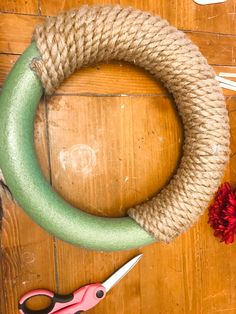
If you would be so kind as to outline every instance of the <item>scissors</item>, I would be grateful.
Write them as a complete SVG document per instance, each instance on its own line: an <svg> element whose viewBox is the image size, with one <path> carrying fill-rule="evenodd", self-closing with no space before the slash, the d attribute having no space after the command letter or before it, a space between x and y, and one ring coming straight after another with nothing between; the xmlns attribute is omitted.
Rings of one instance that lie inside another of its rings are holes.
<svg viewBox="0 0 236 314"><path fill-rule="evenodd" d="M84 311L86 311L96 306L100 301L104 299L108 291L122 279L138 262L142 258L142 253L132 259L124 265L119 269L105 281L102 283L89 284L84 286L77 290L73 293L68 295L59 295L52 292L48 290L40 289L31 291L27 293L23 296L19 302L19 312L22 314L78 314ZM26 302L30 299L37 296L45 296L51 298L51 304L47 308L40 310L32 310L28 308Z"/></svg>

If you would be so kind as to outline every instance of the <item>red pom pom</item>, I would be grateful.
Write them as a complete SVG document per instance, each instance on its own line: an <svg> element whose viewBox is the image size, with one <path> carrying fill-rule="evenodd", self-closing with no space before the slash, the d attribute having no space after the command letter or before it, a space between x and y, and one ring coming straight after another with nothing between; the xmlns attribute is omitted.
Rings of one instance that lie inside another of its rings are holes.
<svg viewBox="0 0 236 314"><path fill-rule="evenodd" d="M224 183L218 190L215 197L214 203L210 206L209 211L209 220L208 222L214 230L214 235L219 238L222 242L226 242L224 243L229 244L234 241L234 237L236 233L236 191L232 189L229 183Z"/></svg>

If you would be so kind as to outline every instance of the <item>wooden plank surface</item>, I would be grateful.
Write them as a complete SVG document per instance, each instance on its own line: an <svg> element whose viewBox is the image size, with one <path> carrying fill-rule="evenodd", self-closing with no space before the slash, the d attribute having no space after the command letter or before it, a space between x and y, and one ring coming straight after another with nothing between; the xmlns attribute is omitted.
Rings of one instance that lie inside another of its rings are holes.
<svg viewBox="0 0 236 314"><path fill-rule="evenodd" d="M38 0L2 0L0 3L0 11L3 12L17 13L30 14L40 14L40 4Z"/></svg>
<svg viewBox="0 0 236 314"><path fill-rule="evenodd" d="M55 188L66 200L85 211L100 215L115 216L124 215L128 207L152 196L168 181L180 158L183 139L181 123L172 100L165 89L144 71L122 62L112 62L84 69L76 73L62 85L55 96L40 105L35 123L35 140L38 154L43 171ZM88 251L54 239L28 218L20 208L4 197L2 201L3 216L0 238L1 243L0 264L0 313L5 314L16 314L18 298L28 290L41 287L51 289L60 293L69 293L84 284L103 280L130 258L139 252L145 253L143 259L124 280L120 282L100 305L89 313L114 314L118 313L199 314L236 313L236 247L223 245L215 239L207 223L207 210L193 228L168 245L159 243L141 249L124 252L109 253ZM236 73L236 4L234 0L229 0L223 4L202 7L195 4L192 0L174 1L155 0L141 1L128 0L114 1L109 3L120 3L160 14L177 27L185 30L187 34L199 47L217 73L221 71ZM0 87L11 67L30 42L35 25L42 22L46 15L56 15L59 11L82 5L85 1L30 0L26 2L21 0L13 1L1 1L0 8L3 13L0 17ZM231 158L224 178L236 185L236 94L224 89L231 125ZM45 304L45 300L40 299L31 304L36 309ZM91 0L86 3L96 3ZM95 2L106 3L102 0Z"/></svg>
<svg viewBox="0 0 236 314"><path fill-rule="evenodd" d="M182 141L180 120L176 118L176 112L168 96L157 96L149 97L143 96L115 97L58 96L52 98L48 106L49 135L51 156L51 168L53 175L52 181L58 192L76 206L92 213L102 215L124 215L127 207L140 203L156 193L161 187L167 183L174 172L179 159ZM67 121L71 121L70 126ZM165 167L161 167L164 162Z"/></svg>
<svg viewBox="0 0 236 314"><path fill-rule="evenodd" d="M125 6L131 6L135 8L152 12L161 16L166 19L172 24L182 29L189 30L189 29L194 30L227 34L235 34L235 24L236 4L234 0L229 0L225 3L212 6L201 6L197 5L191 0L161 0L157 1L151 0L119 0L121 1L112 0L108 2L105 0L74 0L60 1L56 0L50 1L46 0L42 0L40 5L42 14L49 15L57 15L58 11L62 11L77 7L83 4L108 4L106 3L115 4L119 4Z"/></svg>

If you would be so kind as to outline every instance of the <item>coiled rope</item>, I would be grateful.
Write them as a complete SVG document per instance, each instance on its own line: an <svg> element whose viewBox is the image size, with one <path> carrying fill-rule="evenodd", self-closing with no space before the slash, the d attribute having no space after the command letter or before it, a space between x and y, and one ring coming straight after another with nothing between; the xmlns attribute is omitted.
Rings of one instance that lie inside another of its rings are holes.
<svg viewBox="0 0 236 314"><path fill-rule="evenodd" d="M146 69L164 84L173 95L184 125L185 137L182 160L176 174L167 186L158 194L149 201L128 210L128 215L134 219L147 231L156 237L158 241L168 242L192 225L207 206L218 186L222 177L229 154L229 123L223 95L212 69L194 44L186 37L184 33L169 25L167 21L151 14L130 8L123 8L119 6L99 6L83 6L79 9L66 12L56 17L49 18L46 23L37 27L33 37L41 54L41 58L33 61L32 67L40 78L47 94L52 95L64 79L71 75L76 69L96 63L115 59L128 61Z"/></svg>

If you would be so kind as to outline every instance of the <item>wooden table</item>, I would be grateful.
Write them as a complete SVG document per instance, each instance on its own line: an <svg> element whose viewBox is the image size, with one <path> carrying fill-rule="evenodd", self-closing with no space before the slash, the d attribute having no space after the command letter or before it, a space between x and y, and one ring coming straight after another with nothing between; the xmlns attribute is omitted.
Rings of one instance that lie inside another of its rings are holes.
<svg viewBox="0 0 236 314"><path fill-rule="evenodd" d="M181 123L172 100L167 91L146 72L125 63L114 62L103 64L81 70L68 79L51 99L42 99L36 116L35 127L35 141L38 155L43 171L54 187L66 200L88 212L110 216L123 216L128 207L143 201L155 194L166 184L175 170L181 155L183 139ZM214 314L236 314L236 244L228 246L218 242L208 224L207 210L193 228L168 245L159 243L138 250L110 253L88 251L60 241L51 236L29 219L20 208L4 196L2 202L0 280L0 313L5 314L16 314L18 298L30 289L42 287L61 293L68 293L86 283L103 280L125 262L139 252L144 252L144 257L137 267L109 293L106 299L89 313L117 314L149 313L158 314ZM111 1L111 3L129 5L161 15L187 34L199 47L217 73L221 71L236 72L236 0L230 0L220 5L199 6L191 0L149 0L145 1L131 0ZM0 4L0 79L1 85L17 58L29 44L35 25L44 21L46 15L55 15L59 12L86 3L104 3L108 1L2 0ZM236 185L236 93L224 90L230 117L231 129L231 159L224 178ZM30 304L37 308L46 302L40 299Z"/></svg>

